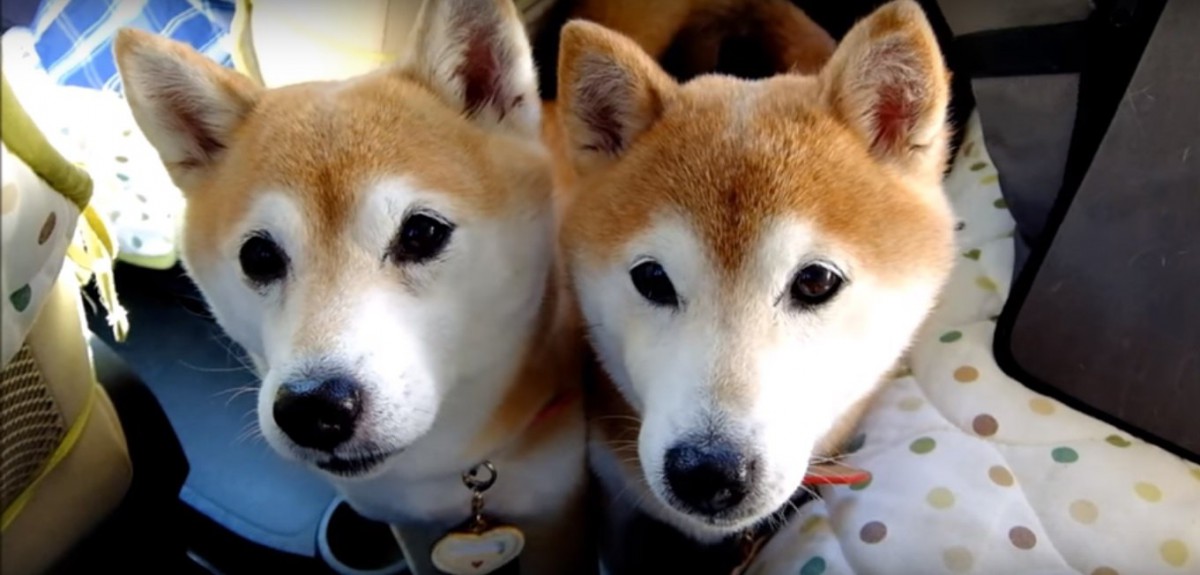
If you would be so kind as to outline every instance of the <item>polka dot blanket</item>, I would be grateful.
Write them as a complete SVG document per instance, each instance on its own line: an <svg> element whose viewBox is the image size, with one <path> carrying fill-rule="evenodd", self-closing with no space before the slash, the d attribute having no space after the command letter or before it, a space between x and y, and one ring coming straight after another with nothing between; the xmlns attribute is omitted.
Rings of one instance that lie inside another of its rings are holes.
<svg viewBox="0 0 1200 575"><path fill-rule="evenodd" d="M969 122L963 147L945 183L959 217L957 237L962 253L945 297L909 354L907 374L889 383L861 425L846 461L873 473L867 485L822 488L822 499L803 507L763 549L748 572L758 574L840 575L845 574L1004 574L1167 575L1200 574L1200 467L1031 391L1001 372L991 354L994 322L1008 294L1013 262L1013 222L1001 196L997 175L984 147L978 115Z"/></svg>

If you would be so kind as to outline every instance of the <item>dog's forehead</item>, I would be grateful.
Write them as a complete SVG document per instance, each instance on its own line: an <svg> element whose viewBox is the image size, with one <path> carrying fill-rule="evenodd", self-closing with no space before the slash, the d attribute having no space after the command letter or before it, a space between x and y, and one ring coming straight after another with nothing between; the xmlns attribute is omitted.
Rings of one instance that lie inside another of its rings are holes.
<svg viewBox="0 0 1200 575"><path fill-rule="evenodd" d="M950 225L938 209L898 176L873 160L867 148L819 104L816 79L799 77L750 82L712 77L686 84L660 120L612 171L597 178L580 203L576 230L594 254L609 258L660 220L657 216L667 212L687 220L701 239L711 261L725 274L744 274L779 222L791 222L809 231L813 243L839 248L881 276L904 276L926 266L940 265Z"/></svg>
<svg viewBox="0 0 1200 575"><path fill-rule="evenodd" d="M347 81L301 84L268 91L240 129L208 191L214 201L197 202L207 204L224 203L234 217L254 203L256 194L285 193L302 209L308 225L327 233L335 233L354 223L356 214L368 203L366 196L388 188L380 183L401 178L426 193L439 194L461 212L484 216L503 209L515 198L549 190L537 177L543 159L523 145L498 146L496 136L475 127L419 84L397 74L376 74Z"/></svg>

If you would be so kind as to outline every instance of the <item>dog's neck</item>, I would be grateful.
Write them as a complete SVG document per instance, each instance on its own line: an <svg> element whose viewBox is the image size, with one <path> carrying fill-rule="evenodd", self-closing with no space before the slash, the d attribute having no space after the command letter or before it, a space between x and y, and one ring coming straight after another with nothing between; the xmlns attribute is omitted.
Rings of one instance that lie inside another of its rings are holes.
<svg viewBox="0 0 1200 575"><path fill-rule="evenodd" d="M563 310L560 277L551 269L539 306L525 325L514 326L512 333L499 336L517 338L513 346L499 346L512 350L514 359L497 358L496 370L483 372L467 381L461 382L442 404L433 428L415 444L396 458L388 475L403 480L425 481L444 476L447 480L457 482L460 474L501 452L527 448L541 437L539 414L555 405L560 398L571 395L578 387L578 377L563 377L578 373L579 336L574 333L577 324Z"/></svg>

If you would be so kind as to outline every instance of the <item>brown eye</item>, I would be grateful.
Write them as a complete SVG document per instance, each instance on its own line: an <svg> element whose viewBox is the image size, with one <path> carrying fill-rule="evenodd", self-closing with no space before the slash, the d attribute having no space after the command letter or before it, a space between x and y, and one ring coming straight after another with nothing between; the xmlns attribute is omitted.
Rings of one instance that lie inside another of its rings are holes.
<svg viewBox="0 0 1200 575"><path fill-rule="evenodd" d="M246 278L252 283L260 287L264 287L283 279L287 275L289 262L288 258L281 248L267 232L255 232L246 239L239 250L239 263Z"/></svg>
<svg viewBox="0 0 1200 575"><path fill-rule="evenodd" d="M825 303L834 297L844 284L844 280L838 272L823 264L809 264L796 273L790 288L790 297L793 305L801 309L814 307Z"/></svg>
<svg viewBox="0 0 1200 575"><path fill-rule="evenodd" d="M665 307L677 307L679 302L675 289L668 275L661 265L653 261L646 261L636 266L630 270L631 280L635 288L646 300L655 305Z"/></svg>
<svg viewBox="0 0 1200 575"><path fill-rule="evenodd" d="M431 259L443 252L453 232L453 226L431 215L417 213L406 218L389 247L389 258L397 265L422 263Z"/></svg>

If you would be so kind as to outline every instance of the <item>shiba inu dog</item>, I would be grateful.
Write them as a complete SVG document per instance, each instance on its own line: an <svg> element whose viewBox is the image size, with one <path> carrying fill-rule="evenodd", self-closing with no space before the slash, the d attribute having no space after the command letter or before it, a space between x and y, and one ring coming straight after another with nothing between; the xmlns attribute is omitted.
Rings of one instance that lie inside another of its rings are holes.
<svg viewBox="0 0 1200 575"><path fill-rule="evenodd" d="M631 39L591 22L570 22L562 32L557 105L574 187L567 195L561 241L577 300L602 373L590 397L590 461L610 502L605 560L610 573L640 573L630 529L632 518L644 514L702 544L722 543L763 523L797 493L811 462L833 457L937 300L952 267L954 217L940 185L948 154L948 73L929 23L915 1L889 2L855 25L817 75L787 74L756 81L709 75L679 84ZM643 557L663 554L651 547ZM659 565L679 564L675 556Z"/></svg>
<svg viewBox="0 0 1200 575"><path fill-rule="evenodd" d="M115 48L126 95L136 120L188 200L182 240L183 261L223 329L247 351L262 375L258 416L264 438L278 453L318 469L366 517L398 525L408 559L418 573L429 573L429 550L437 538L472 518L472 495L462 475L489 461L499 476L483 498L485 517L523 529L527 543L519 561L522 573L584 572L585 428L576 368L579 338L565 315L556 269L550 156L541 140L541 111L530 47L511 0L441 0L425 3L416 25L412 51L397 64L348 81L299 84L268 90L172 41L131 30L121 31Z"/></svg>

